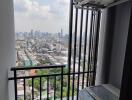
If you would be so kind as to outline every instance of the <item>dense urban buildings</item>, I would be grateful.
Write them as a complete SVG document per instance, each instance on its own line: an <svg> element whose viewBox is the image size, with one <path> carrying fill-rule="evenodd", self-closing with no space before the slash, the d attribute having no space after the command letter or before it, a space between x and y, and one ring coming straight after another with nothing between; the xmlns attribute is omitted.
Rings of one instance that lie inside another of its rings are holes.
<svg viewBox="0 0 132 100"><path fill-rule="evenodd" d="M16 66L27 66L25 67L31 66L46 65L50 65L57 64L55 65L62 64L67 64L68 48L68 35L63 33L62 29L61 28L61 32L56 33L52 34L54 33L43 32L31 30L31 32L17 32L16 35L16 45L17 59Z"/></svg>
<svg viewBox="0 0 132 100"><path fill-rule="evenodd" d="M52 65L64 65L66 66L64 70L64 72L67 72L68 68L67 66L68 54L68 35L63 33L63 32L62 28L61 31L57 33L52 33L36 31L32 30L29 32L17 32L16 35L16 58L17 56L16 65L18 67L30 67L35 66L35 67L39 66ZM21 76L25 75L26 76L30 75L30 76L34 75L38 75L52 73L60 73L60 70L58 69L54 70L36 70L24 71L19 71L18 75ZM21 100L22 99L24 94L23 89L23 80L19 80L18 83L18 98L19 96ZM32 91L31 83L32 83L30 79L26 82L26 89L28 96L27 94L27 98L31 99L31 89ZM64 76L64 82L65 84L63 94L64 98L66 96L67 84L67 78L68 77ZM54 87L53 84L50 84L49 90L50 97L52 98L54 93L53 92ZM37 100L39 92L39 84L36 83L35 90L36 91L35 100ZM46 79L44 79L43 82L44 86L43 87L44 91L46 88ZM75 72L76 71L77 73L78 69L78 62L76 62ZM42 97L43 99L46 98L46 92L44 92ZM58 90L58 93L56 97L60 98L60 93L59 95L60 90ZM59 86L60 81L58 78L58 88ZM39 82L39 79L36 79L35 82L38 82ZM71 71L73 70L72 68Z"/></svg>

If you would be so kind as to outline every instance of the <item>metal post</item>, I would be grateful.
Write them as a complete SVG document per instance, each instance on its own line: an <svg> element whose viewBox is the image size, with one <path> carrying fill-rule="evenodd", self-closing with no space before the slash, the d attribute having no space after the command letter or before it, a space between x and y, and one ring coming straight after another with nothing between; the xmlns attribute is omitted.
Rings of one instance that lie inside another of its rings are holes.
<svg viewBox="0 0 132 100"><path fill-rule="evenodd" d="M70 75L71 65L71 61L72 47L72 31L73 17L73 0L70 0L70 13L69 26L69 42L68 55L68 85L67 96L67 100L69 100L70 92Z"/></svg>
<svg viewBox="0 0 132 100"><path fill-rule="evenodd" d="M15 69L14 72L14 81L15 93L15 100L17 100L17 76L16 78L17 74Z"/></svg>

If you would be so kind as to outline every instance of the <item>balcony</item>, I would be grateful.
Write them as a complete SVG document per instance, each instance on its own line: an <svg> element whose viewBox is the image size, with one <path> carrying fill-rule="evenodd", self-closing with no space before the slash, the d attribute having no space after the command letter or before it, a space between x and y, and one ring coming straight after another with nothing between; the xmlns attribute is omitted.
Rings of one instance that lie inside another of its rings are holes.
<svg viewBox="0 0 132 100"><path fill-rule="evenodd" d="M10 80L14 80L15 92L15 100L19 100L21 98L24 100L30 99L35 100L61 100L65 99L70 100L78 100L79 98L79 92L80 90L86 88L84 87L94 86L95 84L96 71L97 63L98 46L100 22L101 12L93 8L91 10L83 8L78 8L74 7L76 6L73 2L73 0L71 0L70 5L69 31L68 56L68 62L67 66L63 65L42 66L40 68L39 66L35 67L23 67L11 68L11 72L12 70L14 74L14 77L8 79ZM45 70L47 71L40 74L38 74L38 70ZM33 73L33 75L30 75L30 74L31 69ZM73 14L75 9L75 17ZM23 73L22 77L19 73ZM22 87L21 91L18 89ZM27 73L29 75L23 75Z"/></svg>
<svg viewBox="0 0 132 100"><path fill-rule="evenodd" d="M116 87L121 91L120 100L130 100L129 97L132 98L131 93L131 87L130 89L131 84L130 79L131 81L131 68L132 62L131 64L132 54L131 44L132 14L132 6L130 0L121 0L122 2L117 4L113 7L111 6L107 9L98 10L94 8L92 9L86 6L80 6L80 4L78 9L72 0L71 0L70 7L69 36L68 65L58 65L46 66L26 67L10 68L15 65L15 45L14 26L14 22L13 7L12 0L2 0L0 6L1 7L0 12L1 12L0 19L0 34L1 32L0 40L0 100L9 100L7 99L14 100L11 98L15 96L15 100L18 100L22 97L22 100L44 100L42 99L48 100L52 99L61 100L59 99L66 100L64 99L71 100L79 100L79 91L86 87L93 86L96 84L103 84L108 83L112 84ZM14 77L8 76L8 72L9 68L14 75ZM10 89L9 82L14 82L14 87ZM36 74L40 70L48 71L41 74ZM54 73L48 73L51 69ZM31 75L26 73L31 71ZM57 73L53 71L57 69ZM12 95L14 92L15 89L15 95ZM78 66L76 68L76 61ZM20 87L22 91L19 91ZM21 75L18 74L21 73Z"/></svg>
<svg viewBox="0 0 132 100"><path fill-rule="evenodd" d="M15 89L15 100L29 100L27 99L34 100L63 100L67 98L71 99L73 100L77 98L79 93L79 90L85 87L92 85L93 80L93 76L94 72L92 71L93 70L84 72L85 71L79 72L72 72L68 73L66 69L67 69L65 65L55 65L51 66L47 66L31 67L24 68L24 67L15 68L11 68L11 72L12 70L14 74L14 77L9 78L10 81L14 81ZM49 71L50 71L49 73L39 74L29 74L31 70L40 71L44 70ZM70 85L69 88L68 90L68 85ZM70 81L70 84L67 83ZM70 77L69 79L67 78ZM26 74L27 72L27 76ZM78 79L79 77L79 81ZM57 73L58 72L60 73ZM68 95L69 94L71 95Z"/></svg>

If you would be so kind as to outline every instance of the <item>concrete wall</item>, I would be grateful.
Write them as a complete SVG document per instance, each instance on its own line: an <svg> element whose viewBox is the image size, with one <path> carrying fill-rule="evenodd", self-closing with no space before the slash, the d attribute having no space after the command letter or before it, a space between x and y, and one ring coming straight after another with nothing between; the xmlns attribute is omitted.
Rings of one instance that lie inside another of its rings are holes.
<svg viewBox="0 0 132 100"><path fill-rule="evenodd" d="M1 0L0 3L0 100L7 100L9 99L8 96L8 71L10 67L15 66L15 41L14 26L14 22L13 5L13 0ZM14 96L12 95L10 98L12 98L12 99L9 100L14 100L12 97ZM13 90L11 90L10 93L13 93Z"/></svg>
<svg viewBox="0 0 132 100"><path fill-rule="evenodd" d="M109 83L113 84L114 85L120 89L121 83L123 68L125 53L126 44L127 40L128 29L129 25L130 11L130 2L128 2L123 4L122 4L115 7L110 8L102 11L103 16L102 17L100 35L99 46L98 61L97 66L98 64L97 71L96 80L96 84Z"/></svg>
<svg viewBox="0 0 132 100"><path fill-rule="evenodd" d="M108 16L107 18L108 13L107 15L107 10L102 10L101 18L100 31L99 38L99 42L98 53L99 51L98 56L98 58L97 67L98 65L97 70L96 79L95 83L96 85L100 85L100 84L104 83L105 74L104 73L104 69L103 64L104 66L104 59L103 61L104 56L105 52L104 54L105 50L105 45L106 41L105 43L106 36L107 35L103 33L106 33L106 28Z"/></svg>
<svg viewBox="0 0 132 100"><path fill-rule="evenodd" d="M108 83L108 77L110 70L109 66L110 64L110 60L112 48L113 35L114 31L113 33L114 23L115 22L114 19L115 9L111 8L110 9L106 9L102 10L101 23L99 38L98 56L97 68L96 81L96 85L98 85Z"/></svg>
<svg viewBox="0 0 132 100"><path fill-rule="evenodd" d="M125 52L126 48L127 38L129 26L130 14L131 6L129 2L127 3L125 3L120 5L116 7L115 20L114 32L113 39L112 52L110 62L110 68L109 83L110 83L118 87L119 89L121 85L122 75L123 69L125 57Z"/></svg>

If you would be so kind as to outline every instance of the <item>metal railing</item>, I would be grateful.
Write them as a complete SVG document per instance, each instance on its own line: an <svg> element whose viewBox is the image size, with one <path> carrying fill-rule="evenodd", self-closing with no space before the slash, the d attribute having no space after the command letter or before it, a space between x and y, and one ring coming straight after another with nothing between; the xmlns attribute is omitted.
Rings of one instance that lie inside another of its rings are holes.
<svg viewBox="0 0 132 100"><path fill-rule="evenodd" d="M57 76L61 76L60 81L61 79L61 89L60 94L61 92L61 97L62 99L63 84L63 70L65 66L66 65L53 65L49 66L45 66L29 67L20 67L18 68L14 67L16 68L11 68L11 72L12 71L14 72L14 76L13 78L9 78L9 80L14 80L15 94L15 100L18 100L18 86L17 88L18 84L18 80L23 79L23 83L24 95L24 100L28 100L26 98L26 80L31 79L32 83L31 86L32 84L32 89L31 98L29 99L35 100L34 95L34 84L35 78L39 78L39 87L40 85L39 90L40 97L39 95L39 100L42 100L42 78L46 78L47 80L47 90L46 88L47 93L46 93L47 95L46 100L49 100L49 85L50 77L54 77L54 100L56 97L56 93L55 95L56 91L56 78ZM32 75L26 76L18 76L16 75L20 75L16 72L21 71L25 71L34 70L38 70L49 69L47 70L51 69L55 69L58 68L62 70L60 72L62 73L50 74L40 75L36 75L30 76Z"/></svg>
<svg viewBox="0 0 132 100"><path fill-rule="evenodd" d="M68 60L68 64L69 68L68 73L76 72L75 69L78 68L78 73L83 72L87 72L87 73L79 74L77 76L77 92L76 96L77 96L76 100L78 100L79 96L79 90L84 88L95 84L96 69L97 63L97 59L98 45L99 37L100 21L101 13L100 9L96 8L91 6L83 5L78 8L74 2L73 1L75 0L70 0L70 9L69 28L69 49ZM67 97L69 97L71 88L72 88L72 100L74 100L75 79L75 75L73 75L72 79L72 83L70 83L71 77L69 73L68 80L68 90ZM80 86L80 82L81 84L81 89ZM72 87L69 86L72 84ZM66 99L69 100L69 99L70 98ZM88 72L93 72L91 73ZM76 65L77 63L77 67Z"/></svg>
<svg viewBox="0 0 132 100"><path fill-rule="evenodd" d="M86 6L85 7L83 6L79 8L76 8L75 3L74 5L73 0L70 0L70 9L69 28L69 41L68 60L68 66L62 65L45 66L37 67L33 67L23 68L25 67L18 68L14 68L10 69L14 72L14 77L9 80L14 80L15 92L15 100L18 100L17 81L21 79L23 79L24 95L24 100L27 100L26 91L26 80L31 79L31 84L30 84L32 88L31 94L31 98L28 100L35 100L34 96L35 90L34 86L34 82L36 78L39 78L39 96L38 100L43 100L43 91L44 91L46 91L47 96L46 96L45 100L50 100L49 94L50 90L51 83L52 83L53 93L54 93L53 98L55 100L58 98L59 100L63 100L64 96L68 100L78 100L79 96L79 90L84 88L95 84L96 69L97 63L97 59L98 45L99 35L100 21L101 11L95 8ZM17 76L17 71L23 70L24 71L36 69L34 70L40 70L47 69L45 70L56 69L54 68L58 68L60 69L59 73L50 73L42 75L30 76ZM43 88L43 86L42 82L43 78L46 78L47 85L45 90ZM65 89L66 93L63 93ZM63 70L66 68L67 71ZM59 91L58 89L60 86ZM58 87L58 83L59 85L59 87Z"/></svg>
<svg viewBox="0 0 132 100"><path fill-rule="evenodd" d="M67 80L64 80L64 77L68 77L68 75L76 77L74 76L77 75L81 75L86 74L93 73L93 71L87 72L77 72L71 73L63 72L65 71L63 70L68 68L64 65L53 65L51 66L46 66L30 67L25 67L11 68L11 71L15 72L14 73L14 77L9 78L9 80L14 80L15 94L15 100L19 100L18 89L18 85L20 80L24 80L22 81L23 85L23 93L22 100L50 100L54 99L52 100L60 99L58 100L63 100L63 98L67 98L72 97L70 94L69 97L63 95L64 81L66 81L67 83L65 83L66 89L68 86L68 78ZM50 70L50 69L54 70L56 69L60 69L59 73L47 74L41 75L43 74L39 75L34 75L30 76L32 75L24 76L26 75L20 76L18 75L21 74L17 72L22 71L39 70L48 70L46 69ZM32 86L30 96L29 98L27 95L26 89L27 91L26 87L30 85L26 83L30 80L29 79L31 80L31 88ZM39 96L35 97L35 91L36 89L35 84L35 80L38 79L39 79L39 84L38 82L39 87L38 91L37 91ZM52 82L52 87L53 93L52 97L48 95L51 93L50 92L50 88L51 82L50 83L51 79L53 83ZM58 91L60 95L58 96L56 96L57 90L57 85L59 85L61 89ZM42 95L43 91L44 92L46 93L46 97L44 99ZM75 92L75 91L77 92L79 91L76 91L78 89L73 89L71 90L72 94ZM42 79L45 78L47 82L42 84ZM44 85L46 85L46 89L43 88ZM59 81L57 84L57 80L59 80ZM72 78L69 80L72 81ZM76 94L74 95L73 96L76 96Z"/></svg>

